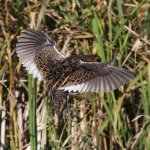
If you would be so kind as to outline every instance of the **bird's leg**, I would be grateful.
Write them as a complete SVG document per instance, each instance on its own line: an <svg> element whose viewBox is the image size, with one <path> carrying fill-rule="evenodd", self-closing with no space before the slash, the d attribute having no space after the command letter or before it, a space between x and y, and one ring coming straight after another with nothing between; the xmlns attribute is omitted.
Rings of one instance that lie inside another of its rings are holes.
<svg viewBox="0 0 150 150"><path fill-rule="evenodd" d="M60 115L64 113L62 112L66 109L67 105L67 102L69 93L63 90L55 90L57 91L52 91L51 95L52 93L52 103L54 108L54 112L58 115L60 116Z"/></svg>

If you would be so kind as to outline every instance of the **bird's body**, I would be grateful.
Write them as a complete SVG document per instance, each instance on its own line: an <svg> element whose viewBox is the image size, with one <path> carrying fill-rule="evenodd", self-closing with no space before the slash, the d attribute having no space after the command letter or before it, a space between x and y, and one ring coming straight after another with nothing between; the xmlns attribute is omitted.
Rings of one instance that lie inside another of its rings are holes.
<svg viewBox="0 0 150 150"><path fill-rule="evenodd" d="M67 57L63 55L57 50L55 46L55 42L47 37L44 33L31 29L27 29L23 32L22 32L17 44L16 48L17 54L21 62L25 66L29 73L36 77L40 80L45 80L47 85L50 85L51 89L55 96L58 101L58 98L61 102L62 95L62 91L75 92L97 92L101 91L105 92L113 90L124 84L129 82L133 78L133 74L125 69L117 67L110 66L107 62L99 62L99 57L95 55L85 55L83 56L79 55L75 55ZM61 95L59 92L57 91L61 91Z"/></svg>
<svg viewBox="0 0 150 150"><path fill-rule="evenodd" d="M95 56L72 56L66 58L61 60L54 60L48 57L47 58L43 57L43 56L44 55L39 53L39 55L34 58L36 58L35 61L37 65L37 67L42 73L42 75L47 84L50 84L53 90L54 89L60 89L65 86L74 84L75 85L86 81L92 78L92 73L91 71L87 71L89 72L85 74L84 68L81 68L81 64L80 62L81 60L88 61L86 60L90 61L90 57L93 61L93 57L97 57ZM81 73L83 73L84 79L82 76L81 78ZM42 57L43 58L45 58L44 60L40 58ZM40 63L43 62L45 63ZM94 71L93 74L94 76Z"/></svg>

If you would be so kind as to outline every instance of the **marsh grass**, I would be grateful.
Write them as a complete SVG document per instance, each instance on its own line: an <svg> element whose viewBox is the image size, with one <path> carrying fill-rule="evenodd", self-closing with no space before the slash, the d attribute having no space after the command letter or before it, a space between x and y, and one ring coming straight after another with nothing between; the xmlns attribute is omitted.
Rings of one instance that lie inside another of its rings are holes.
<svg viewBox="0 0 150 150"><path fill-rule="evenodd" d="M10 1L0 1L0 117L0 149L30 149L34 150L39 149L60 149L85 150L98 149L102 150L115 149L131 149L146 150L150 149L150 70L150 5L147 0L137 1L122 1L118 0L114 1L97 0L77 1L72 0L66 1L62 0L52 1L46 0L42 2L37 0L35 1L28 1L18 0L14 2ZM101 57L102 61L108 61L113 65L118 66L122 66L135 73L134 79L127 85L109 93L102 93L94 94L90 93L74 95L69 102L70 106L68 112L67 119L61 119L54 115L49 99L49 94L48 89L43 82L39 83L29 75L21 65L16 55L15 46L18 37L21 31L28 27L41 30L52 36L56 41L58 49L62 50L61 52L66 55L77 54L97 54Z"/></svg>

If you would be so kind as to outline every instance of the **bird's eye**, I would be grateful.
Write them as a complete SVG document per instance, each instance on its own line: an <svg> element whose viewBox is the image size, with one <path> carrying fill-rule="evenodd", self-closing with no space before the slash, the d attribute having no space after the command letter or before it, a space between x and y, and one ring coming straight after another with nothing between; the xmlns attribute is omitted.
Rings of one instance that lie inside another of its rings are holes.
<svg viewBox="0 0 150 150"><path fill-rule="evenodd" d="M49 39L47 40L50 45L51 46L55 46L55 41L53 39Z"/></svg>

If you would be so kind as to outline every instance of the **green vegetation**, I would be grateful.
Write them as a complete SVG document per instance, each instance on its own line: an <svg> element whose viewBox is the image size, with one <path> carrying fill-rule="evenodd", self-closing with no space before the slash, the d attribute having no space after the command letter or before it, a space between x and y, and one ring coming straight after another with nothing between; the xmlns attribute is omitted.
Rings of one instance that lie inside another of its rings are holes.
<svg viewBox="0 0 150 150"><path fill-rule="evenodd" d="M0 3L0 130L0 149L20 150L29 148L31 146L32 150L41 149L66 150L64 149L79 150L89 150L93 149L106 150L118 150L122 149L141 150L150 150L150 3L146 0L137 1L119 0L112 0L108 1L104 0L51 0L44 0L43 2L39 0L27 1L22 0L10 1L1 0ZM29 75L20 63L16 55L15 48L16 43L21 31L28 27L41 30L54 38L58 48L64 55L79 54L93 54L97 53L103 61L108 61L115 66L122 66L135 73L135 78L127 85L109 93L102 93L94 94L90 93L82 94L78 94L72 97L69 102L70 106L66 119L60 119L54 115L49 101L47 88L44 82L39 83Z"/></svg>

